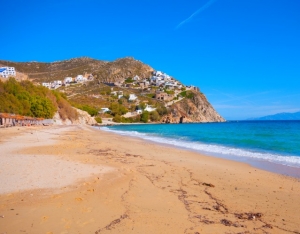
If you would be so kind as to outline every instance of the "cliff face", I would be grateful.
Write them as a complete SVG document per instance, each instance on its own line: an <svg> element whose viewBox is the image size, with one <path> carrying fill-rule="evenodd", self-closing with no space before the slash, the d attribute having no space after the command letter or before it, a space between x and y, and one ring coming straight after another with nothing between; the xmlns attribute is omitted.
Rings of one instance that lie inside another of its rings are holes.
<svg viewBox="0 0 300 234"><path fill-rule="evenodd" d="M78 119L76 120L71 121L70 119L63 120L60 116L58 112L54 115L53 120L54 120L54 124L59 125L64 125L81 124L86 124L90 125L95 124L97 123L93 117L92 117L86 112L76 108L73 108L77 111L78 115Z"/></svg>
<svg viewBox="0 0 300 234"><path fill-rule="evenodd" d="M183 99L183 100L173 104L171 108L171 113L167 115L162 118L162 122L167 123L173 123L196 122L225 122L225 119L218 114L207 100L204 94L200 93L196 91L192 91L193 94L192 97Z"/></svg>

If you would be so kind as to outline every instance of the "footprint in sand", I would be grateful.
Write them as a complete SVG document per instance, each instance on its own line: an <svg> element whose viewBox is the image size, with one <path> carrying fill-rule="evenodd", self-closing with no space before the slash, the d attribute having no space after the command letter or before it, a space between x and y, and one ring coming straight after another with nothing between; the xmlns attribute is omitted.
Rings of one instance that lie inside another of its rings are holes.
<svg viewBox="0 0 300 234"><path fill-rule="evenodd" d="M83 199L79 197L77 198L75 198L75 200L80 202L84 200Z"/></svg>
<svg viewBox="0 0 300 234"><path fill-rule="evenodd" d="M45 222L50 218L47 216L42 216L41 218L41 222Z"/></svg>

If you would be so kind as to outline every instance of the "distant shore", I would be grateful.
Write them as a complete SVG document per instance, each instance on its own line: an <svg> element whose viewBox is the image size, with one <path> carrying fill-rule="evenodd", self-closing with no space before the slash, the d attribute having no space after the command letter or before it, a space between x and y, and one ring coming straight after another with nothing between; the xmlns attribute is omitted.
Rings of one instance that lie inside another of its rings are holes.
<svg viewBox="0 0 300 234"><path fill-rule="evenodd" d="M0 182L0 233L17 233L21 230L26 233L195 233L276 233L300 233L299 221L300 217L299 210L300 180L253 168L246 164L218 158L201 155L197 153L156 144L139 139L121 136L82 125L71 126L31 127L0 129Z"/></svg>

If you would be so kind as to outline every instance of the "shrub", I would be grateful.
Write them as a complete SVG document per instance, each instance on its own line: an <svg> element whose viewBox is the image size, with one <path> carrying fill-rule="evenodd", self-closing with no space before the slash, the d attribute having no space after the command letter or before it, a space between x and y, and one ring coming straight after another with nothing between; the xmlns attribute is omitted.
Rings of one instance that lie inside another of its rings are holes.
<svg viewBox="0 0 300 234"><path fill-rule="evenodd" d="M151 98L155 98L155 94L151 93L150 94L146 94L147 97Z"/></svg>
<svg viewBox="0 0 300 234"><path fill-rule="evenodd" d="M146 123L148 122L149 118L149 112L148 111L144 111L141 115L141 117L140 121Z"/></svg>
<svg viewBox="0 0 300 234"><path fill-rule="evenodd" d="M187 93L188 92L184 91L179 94L179 95L183 97L186 97Z"/></svg>
<svg viewBox="0 0 300 234"><path fill-rule="evenodd" d="M122 105L118 103L114 103L116 102L112 103L111 104L109 109L111 110L111 114L114 116L118 115L122 115L128 112L127 108Z"/></svg>
<svg viewBox="0 0 300 234"><path fill-rule="evenodd" d="M193 92L189 92L187 95L187 98L192 99L194 97L194 93Z"/></svg>
<svg viewBox="0 0 300 234"><path fill-rule="evenodd" d="M95 121L98 123L102 123L102 118L98 116L96 118L95 116Z"/></svg>
<svg viewBox="0 0 300 234"><path fill-rule="evenodd" d="M155 111L150 112L150 120L153 121L157 121L161 118L160 117L159 113L155 110Z"/></svg>
<svg viewBox="0 0 300 234"><path fill-rule="evenodd" d="M75 105L76 107L82 110L87 112L92 116L94 116L98 114L98 110L95 108L88 105Z"/></svg>
<svg viewBox="0 0 300 234"><path fill-rule="evenodd" d="M125 82L126 83L133 83L133 79L130 77L126 79Z"/></svg>

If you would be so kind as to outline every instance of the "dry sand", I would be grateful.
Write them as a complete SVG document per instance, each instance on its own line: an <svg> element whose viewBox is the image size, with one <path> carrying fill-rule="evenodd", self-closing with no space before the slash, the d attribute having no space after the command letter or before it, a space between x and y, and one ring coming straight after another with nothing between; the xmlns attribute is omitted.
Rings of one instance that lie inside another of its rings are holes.
<svg viewBox="0 0 300 234"><path fill-rule="evenodd" d="M138 139L121 136L97 130L84 126L64 126L62 127L41 127L0 129L0 233L107 233L282 233L300 233L300 180L260 170L245 164L201 155L196 153L155 144Z"/></svg>

